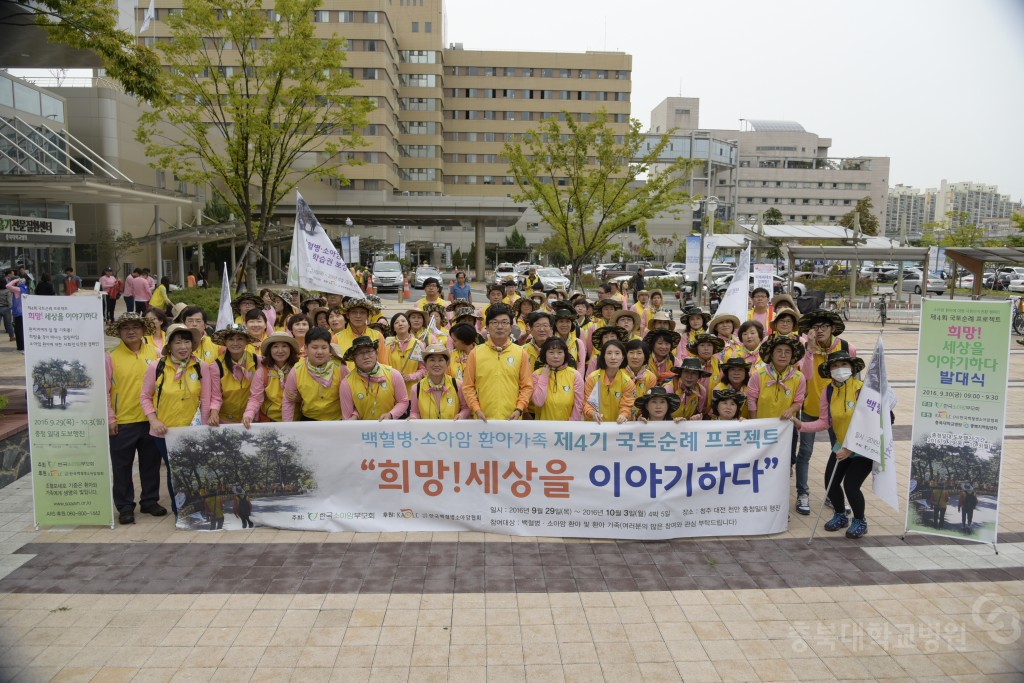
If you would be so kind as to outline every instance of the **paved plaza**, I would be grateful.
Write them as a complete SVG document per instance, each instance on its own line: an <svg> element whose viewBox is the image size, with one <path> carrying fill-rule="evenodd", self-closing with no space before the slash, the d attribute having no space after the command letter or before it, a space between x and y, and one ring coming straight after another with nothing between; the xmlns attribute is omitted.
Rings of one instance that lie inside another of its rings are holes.
<svg viewBox="0 0 1024 683"><path fill-rule="evenodd" d="M322 533L265 529L207 533L176 531L172 518L138 514L135 526L34 530L30 480L26 477L0 491L0 681L403 681L784 681L788 680L1023 681L1024 670L1024 353L1013 343L1000 507L998 555L993 547L922 535L903 536L904 520L867 491L869 534L857 542L822 531L807 545L815 518L791 513L788 532L769 537L731 537L650 542L514 537L477 533ZM914 326L890 325L885 334L889 375L899 400L895 430L901 492L906 492L917 338ZM23 356L6 343L0 345L0 387L23 377ZM820 505L827 443L819 443L811 463L812 508ZM868 355L879 329L853 322L845 337ZM402 309L389 294L389 312Z"/></svg>

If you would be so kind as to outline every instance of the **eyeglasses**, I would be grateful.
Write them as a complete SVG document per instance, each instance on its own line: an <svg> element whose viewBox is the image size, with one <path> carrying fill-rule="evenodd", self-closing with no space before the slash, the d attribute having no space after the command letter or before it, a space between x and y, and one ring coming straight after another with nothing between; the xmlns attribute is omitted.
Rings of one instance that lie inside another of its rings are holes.
<svg viewBox="0 0 1024 683"><path fill-rule="evenodd" d="M486 324L489 326L500 326L502 327L507 326L511 326L511 322L506 320L493 320Z"/></svg>
<svg viewBox="0 0 1024 683"><path fill-rule="evenodd" d="M827 323L820 323L811 326L811 330L817 331L822 330L831 329L831 325Z"/></svg>

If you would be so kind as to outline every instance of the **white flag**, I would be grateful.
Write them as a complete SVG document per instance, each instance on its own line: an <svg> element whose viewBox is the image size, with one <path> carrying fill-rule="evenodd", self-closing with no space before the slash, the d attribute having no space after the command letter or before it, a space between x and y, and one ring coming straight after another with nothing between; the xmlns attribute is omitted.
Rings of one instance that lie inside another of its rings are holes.
<svg viewBox="0 0 1024 683"><path fill-rule="evenodd" d="M216 329L221 330L234 321L234 317L231 305L231 288L229 275L226 262L223 267L223 274L219 308Z"/></svg>
<svg viewBox="0 0 1024 683"><path fill-rule="evenodd" d="M864 385L860 393L843 445L855 453L875 461L873 470L872 491L895 509L899 510L896 475L895 453L890 416L896 405L896 398L887 379L883 341L880 334L876 343L875 351L864 377Z"/></svg>
<svg viewBox="0 0 1024 683"><path fill-rule="evenodd" d="M716 315L731 314L736 316L739 320L743 321L747 319L749 297L750 245L749 242L747 248L741 252L737 260L737 267L729 286L717 310Z"/></svg>
<svg viewBox="0 0 1024 683"><path fill-rule="evenodd" d="M140 34L145 32L150 25L151 21L155 20L155 0L150 0L149 6L144 16L144 20L142 25L140 29Z"/></svg>
<svg viewBox="0 0 1024 683"><path fill-rule="evenodd" d="M309 206L297 191L296 216L288 274L288 285L325 293L331 293L360 298L365 296L352 275L341 255L335 247Z"/></svg>

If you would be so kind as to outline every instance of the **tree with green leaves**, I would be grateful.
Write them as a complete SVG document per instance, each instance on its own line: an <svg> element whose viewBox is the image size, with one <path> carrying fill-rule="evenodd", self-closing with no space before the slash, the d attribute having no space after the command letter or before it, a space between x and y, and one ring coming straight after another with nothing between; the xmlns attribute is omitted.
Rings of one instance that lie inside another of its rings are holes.
<svg viewBox="0 0 1024 683"><path fill-rule="evenodd" d="M510 249L520 249L524 250L528 248L527 242L525 236L518 231L517 227L513 227L512 233L505 237L506 247Z"/></svg>
<svg viewBox="0 0 1024 683"><path fill-rule="evenodd" d="M322 4L317 0L275 0L272 20L262 0L182 0L182 12L168 17L172 40L158 45L168 69L161 74L161 87L168 95L142 117L136 138L143 143L154 168L167 170L189 183L214 186L244 226L250 291L255 291L256 261L263 250L277 205L305 179L332 179L346 185L345 167L359 163L342 153L365 144L359 133L374 105L366 98L346 93L359 84L345 68L344 40L336 35L323 39L317 34L312 12Z"/></svg>
<svg viewBox="0 0 1024 683"><path fill-rule="evenodd" d="M525 134L521 141L506 143L504 152L519 189L516 200L530 204L552 231L567 256L575 282L583 264L607 250L615 237L634 225L640 238L647 239L646 222L658 214L676 214L681 207L689 205L690 198L684 187L694 164L691 160L680 158L667 165L659 163L669 142L669 134L661 135L656 144L647 147L651 138L642 131L640 121L633 119L624 130L610 124L607 112L601 110L584 123L568 112L563 112L564 126L557 116L545 120L540 127Z"/></svg>
<svg viewBox="0 0 1024 683"><path fill-rule="evenodd" d="M873 204L870 196L867 196L857 201L855 208L841 217L838 222L841 226L852 229L855 223L855 216L859 214L860 220L860 229L864 234L874 236L878 234L879 222L877 217L872 212Z"/></svg>
<svg viewBox="0 0 1024 683"><path fill-rule="evenodd" d="M763 215L763 223L766 225L780 225L784 224L784 217L781 211L775 207L771 207L765 211Z"/></svg>
<svg viewBox="0 0 1024 683"><path fill-rule="evenodd" d="M151 102L162 99L163 93L160 87L160 64L156 53L144 45L140 45L134 35L117 27L118 9L116 0L14 0L6 9L13 10L0 19L0 23L11 26L25 26L36 24L45 30L50 40L95 53L102 62L108 76L119 83L127 93Z"/></svg>

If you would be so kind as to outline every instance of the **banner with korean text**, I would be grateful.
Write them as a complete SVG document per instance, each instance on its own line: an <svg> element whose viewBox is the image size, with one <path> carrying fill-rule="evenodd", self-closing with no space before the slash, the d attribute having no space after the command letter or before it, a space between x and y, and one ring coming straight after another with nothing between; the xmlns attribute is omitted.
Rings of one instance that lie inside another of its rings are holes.
<svg viewBox="0 0 1024 683"><path fill-rule="evenodd" d="M101 297L91 296L56 297L25 295L24 302L25 353L34 519L38 526L113 525L104 358L104 333Z"/></svg>
<svg viewBox="0 0 1024 683"><path fill-rule="evenodd" d="M908 498L907 530L995 544L997 534L999 491L1007 397L1011 309L1008 302L995 302L925 299L922 305Z"/></svg>
<svg viewBox="0 0 1024 683"><path fill-rule="evenodd" d="M573 422L423 421L399 422L318 422L255 424L248 430L237 426L172 428L167 438L180 529L211 530L263 526L300 530L357 531L480 531L513 535L638 539L771 534L787 529L791 424L777 420L600 425Z"/></svg>

